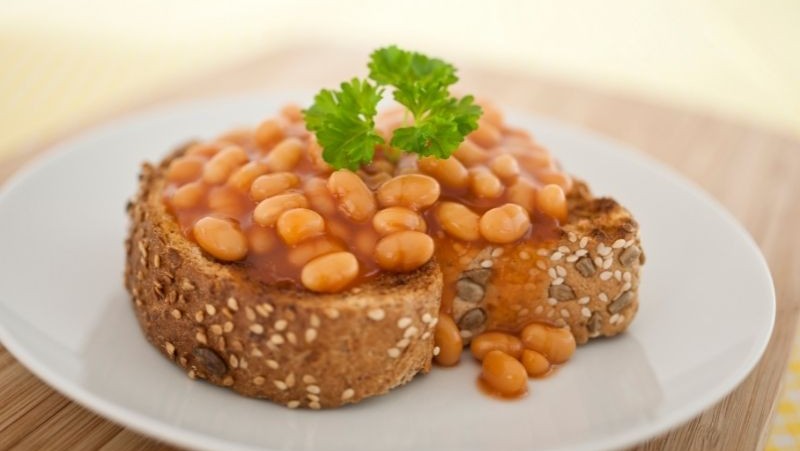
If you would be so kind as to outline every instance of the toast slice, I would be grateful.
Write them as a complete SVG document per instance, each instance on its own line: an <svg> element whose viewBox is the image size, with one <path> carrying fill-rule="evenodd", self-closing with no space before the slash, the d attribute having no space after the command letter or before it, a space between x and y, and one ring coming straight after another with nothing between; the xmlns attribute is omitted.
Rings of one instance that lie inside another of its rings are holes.
<svg viewBox="0 0 800 451"><path fill-rule="evenodd" d="M429 371L434 347L433 332L440 305L442 278L439 266L433 261L410 273L380 274L366 283L341 293L317 294L291 287L271 286L249 278L246 271L234 264L222 264L205 256L195 244L187 239L163 203L164 174L171 160L181 154L180 149L157 166L143 164L138 194L128 205L131 227L127 243L125 284L132 296L135 311L145 336L162 354L182 367L190 377L229 387L246 396L266 398L289 407L334 407L384 393L411 380L417 373Z"/></svg>

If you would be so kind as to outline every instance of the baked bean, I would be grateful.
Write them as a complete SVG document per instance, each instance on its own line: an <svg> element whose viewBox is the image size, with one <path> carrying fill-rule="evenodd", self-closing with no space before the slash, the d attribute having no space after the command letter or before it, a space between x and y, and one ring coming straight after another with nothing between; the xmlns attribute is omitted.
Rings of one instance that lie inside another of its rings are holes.
<svg viewBox="0 0 800 451"><path fill-rule="evenodd" d="M404 174L399 175L384 183L377 189L377 198L380 205L384 207L397 206L403 206L414 210L418 210L432 205L438 200L440 193L440 187L438 182L434 178L420 174Z"/></svg>
<svg viewBox="0 0 800 451"><path fill-rule="evenodd" d="M221 135L217 139L217 141L224 142L241 146L244 146L250 143L253 138L253 130L246 128L241 128L229 131Z"/></svg>
<svg viewBox="0 0 800 451"><path fill-rule="evenodd" d="M490 242L503 244L510 243L519 239L525 235L529 229L531 224L528 212L520 206L516 204L507 203L499 207L491 209L484 213L480 220L479 225L481 235Z"/></svg>
<svg viewBox="0 0 800 451"><path fill-rule="evenodd" d="M295 174L287 172L281 172L279 173L267 174L257 177L250 186L250 195L253 200L257 202L284 192L298 185L300 180Z"/></svg>
<svg viewBox="0 0 800 451"><path fill-rule="evenodd" d="M535 175L537 180L543 185L554 184L560 186L565 193L570 192L573 184L572 178L567 174L561 171L549 169L536 171Z"/></svg>
<svg viewBox="0 0 800 451"><path fill-rule="evenodd" d="M282 213L290 209L297 208L307 208L308 204L307 199L300 193L293 192L278 195L262 200L255 208L253 215L255 222L266 227L274 225Z"/></svg>
<svg viewBox="0 0 800 451"><path fill-rule="evenodd" d="M576 344L574 337L568 328L557 328L538 323L532 323L523 329L521 337L524 346L545 356L552 364L559 364L567 361L571 357L575 350Z"/></svg>
<svg viewBox="0 0 800 451"><path fill-rule="evenodd" d="M240 166L248 161L248 157L245 151L239 146L231 145L225 147L212 157L205 165L203 169L203 180L210 184L220 184L226 181L233 172Z"/></svg>
<svg viewBox="0 0 800 451"><path fill-rule="evenodd" d="M470 190L477 198L498 198L504 191L504 186L497 176L484 167L478 167L470 169Z"/></svg>
<svg viewBox="0 0 800 451"><path fill-rule="evenodd" d="M536 205L536 199L538 190L535 184L526 178L520 178L508 188L507 195L509 202L519 205L532 214Z"/></svg>
<svg viewBox="0 0 800 451"><path fill-rule="evenodd" d="M453 202L441 202L437 207L435 213L436 218L444 231L454 237L466 241L473 241L480 238L479 225L480 217L467 207L461 204Z"/></svg>
<svg viewBox="0 0 800 451"><path fill-rule="evenodd" d="M382 235L386 235L403 230L412 230L421 232L425 232L427 227L425 221L419 214L412 210L402 207L388 207L377 212L372 220L373 228Z"/></svg>
<svg viewBox="0 0 800 451"><path fill-rule="evenodd" d="M193 228L193 234L196 241L203 250L220 260L229 261L234 261L239 260L245 257L248 251L247 241L237 222L229 220L212 217L205 217L196 222Z"/></svg>
<svg viewBox="0 0 800 451"><path fill-rule="evenodd" d="M336 252L318 257L310 261L303 267L301 275L301 281L306 288L313 291L327 293L337 292L343 289L355 279L358 274L359 269L359 265L355 256L348 252Z"/></svg>
<svg viewBox="0 0 800 451"><path fill-rule="evenodd" d="M385 173L391 175L396 167L393 164L386 160L373 160L372 162L362 167L367 174L372 174Z"/></svg>
<svg viewBox="0 0 800 451"><path fill-rule="evenodd" d="M307 152L309 160L317 171L323 174L327 174L333 171L333 168L323 159L323 148L320 146L315 137L313 137L309 140Z"/></svg>
<svg viewBox="0 0 800 451"><path fill-rule="evenodd" d="M336 211L336 204L327 187L327 180L316 177L307 180L304 185L303 188L308 197L310 204L314 210L326 216L333 215Z"/></svg>
<svg viewBox="0 0 800 451"><path fill-rule="evenodd" d="M418 159L418 164L419 170L434 177L443 185L455 188L462 188L466 186L469 180L469 175L467 170L461 162L457 158L453 157L445 159L441 159L434 157L424 157Z"/></svg>
<svg viewBox="0 0 800 451"><path fill-rule="evenodd" d="M534 173L539 170L552 167L554 163L553 157L548 153L527 149L520 152L513 152L521 168L528 172Z"/></svg>
<svg viewBox="0 0 800 451"><path fill-rule="evenodd" d="M502 351L498 350L492 350L483 358L481 377L484 382L492 389L496 391L503 396L514 396L524 393L527 389L527 373L525 367L518 360Z"/></svg>
<svg viewBox="0 0 800 451"><path fill-rule="evenodd" d="M568 215L566 197L564 192L560 185L550 184L541 188L537 194L537 204L539 209L545 214L560 221L565 221Z"/></svg>
<svg viewBox="0 0 800 451"><path fill-rule="evenodd" d="M476 165L485 162L489 157L486 151L475 143L468 139L465 139L454 152L453 155L467 167Z"/></svg>
<svg viewBox="0 0 800 451"><path fill-rule="evenodd" d="M284 138L282 127L278 120L272 119L268 119L259 125L255 132L255 141L262 150L268 150Z"/></svg>
<svg viewBox="0 0 800 451"><path fill-rule="evenodd" d="M327 183L328 190L338 203L339 209L352 219L360 222L368 220L375 212L376 208L374 195L361 178L354 173L348 170L339 170L331 174Z"/></svg>
<svg viewBox="0 0 800 451"><path fill-rule="evenodd" d="M197 156L205 158L209 158L214 156L220 149L220 147L217 143L209 142L202 143L195 143L189 146L186 151L184 155L191 156Z"/></svg>
<svg viewBox="0 0 800 451"><path fill-rule="evenodd" d="M481 115L481 119L497 127L502 127L503 123L503 114L496 106L490 103L483 101L479 103L483 110L483 114Z"/></svg>
<svg viewBox="0 0 800 451"><path fill-rule="evenodd" d="M325 222L321 215L315 211L305 208L296 208L287 210L280 215L276 224L278 233L286 244L290 245L294 245L311 237L324 233L325 229Z"/></svg>
<svg viewBox="0 0 800 451"><path fill-rule="evenodd" d="M443 314L439 314L434 333L434 340L435 346L439 348L439 352L435 356L436 363L443 366L454 366L459 362L463 347L463 341L458 328L453 319L449 315Z"/></svg>
<svg viewBox="0 0 800 451"><path fill-rule="evenodd" d="M394 176L400 175L416 173L419 171L418 164L418 158L416 154L403 154L397 162L394 172Z"/></svg>
<svg viewBox="0 0 800 451"><path fill-rule="evenodd" d="M327 230L328 234L333 237L338 238L346 242L352 240L353 229L348 222L343 221L345 220L328 219L326 222ZM372 253L371 248L368 254Z"/></svg>
<svg viewBox="0 0 800 451"><path fill-rule="evenodd" d="M250 202L244 202L240 193L235 188L225 185L221 186L216 186L211 188L208 194L208 206L211 211L231 217L237 217L243 213L246 209L251 207Z"/></svg>
<svg viewBox="0 0 800 451"><path fill-rule="evenodd" d="M521 340L515 336L500 332L487 332L479 335L471 340L470 349L473 356L478 360L483 360L486 355L491 351L496 350L500 350L513 357L519 359L523 351L523 346Z"/></svg>
<svg viewBox="0 0 800 451"><path fill-rule="evenodd" d="M263 254L268 252L273 249L277 241L274 231L271 229L255 225L252 225L247 235L249 249L256 254Z"/></svg>
<svg viewBox="0 0 800 451"><path fill-rule="evenodd" d="M188 183L176 189L170 200L171 205L175 208L180 209L187 209L197 206L203 199L206 193L205 185L201 182L195 182Z"/></svg>
<svg viewBox="0 0 800 451"><path fill-rule="evenodd" d="M383 237L377 244L374 251L375 258L377 263L382 269L390 271L406 272L416 269L429 261L433 255L434 245L432 238L424 233L415 231L401 231Z"/></svg>
<svg viewBox="0 0 800 451"><path fill-rule="evenodd" d="M375 174L363 174L362 179L368 187L372 190L376 190L381 185L393 177L389 174L384 172L380 172Z"/></svg>
<svg viewBox="0 0 800 451"><path fill-rule="evenodd" d="M202 175L205 160L198 156L185 156L174 159L168 167L166 177L168 181L175 182L179 184L185 183L196 180Z"/></svg>
<svg viewBox="0 0 800 451"><path fill-rule="evenodd" d="M493 159L490 164L491 169L500 179L510 179L518 176L520 171L519 165L517 160L513 155L505 153L498 156Z"/></svg>
<svg viewBox="0 0 800 451"><path fill-rule="evenodd" d="M371 255L374 251L377 242L380 237L375 232L368 230L363 230L356 235L354 242L354 247L360 254L365 255ZM347 234L352 235L352 230Z"/></svg>
<svg viewBox="0 0 800 451"><path fill-rule="evenodd" d="M299 122L303 120L303 114L301 109L298 105L294 104L288 104L283 107L280 111L281 116L292 122Z"/></svg>
<svg viewBox="0 0 800 451"><path fill-rule="evenodd" d="M313 238L302 243L290 249L287 258L290 264L300 267L317 257L328 254L345 250L339 243L325 236Z"/></svg>
<svg viewBox="0 0 800 451"><path fill-rule="evenodd" d="M269 153L264 161L271 171L276 172L283 172L292 170L297 164L302 156L304 148L304 143L299 139L294 137L290 137L285 139L275 146Z"/></svg>
<svg viewBox="0 0 800 451"><path fill-rule="evenodd" d="M479 120L477 129L469 134L468 137L472 141L486 149L490 149L499 144L502 138L501 132L496 126L485 120Z"/></svg>
<svg viewBox="0 0 800 451"><path fill-rule="evenodd" d="M242 192L249 192L253 181L258 177L267 173L269 168L263 163L256 161L251 161L238 169L232 174L228 180L228 184L236 188Z"/></svg>
<svg viewBox="0 0 800 451"><path fill-rule="evenodd" d="M545 356L536 351L528 349L524 349L521 354L521 362L525 368L527 373L531 377L539 377L548 373L550 369L550 363Z"/></svg>

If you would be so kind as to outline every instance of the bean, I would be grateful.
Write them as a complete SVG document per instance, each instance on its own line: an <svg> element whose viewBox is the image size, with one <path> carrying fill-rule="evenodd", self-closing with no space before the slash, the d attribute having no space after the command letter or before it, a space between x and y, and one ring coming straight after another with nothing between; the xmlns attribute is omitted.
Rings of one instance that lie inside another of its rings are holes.
<svg viewBox="0 0 800 451"><path fill-rule="evenodd" d="M550 363L545 356L535 351L528 349L523 349L521 356L521 362L525 368L527 373L531 377L539 377L548 373L550 369Z"/></svg>
<svg viewBox="0 0 800 451"><path fill-rule="evenodd" d="M201 182L190 182L176 189L170 200L172 206L177 209L188 209L196 206L200 204L206 194L206 190L205 185Z"/></svg>
<svg viewBox="0 0 800 451"><path fill-rule="evenodd" d="M323 159L323 148L320 146L315 137L313 137L309 140L307 153L309 160L317 171L322 174L327 174L333 171L333 168Z"/></svg>
<svg viewBox="0 0 800 451"><path fill-rule="evenodd" d="M255 141L261 149L265 151L270 149L284 138L284 134L281 126L278 120L272 119L268 119L259 125L255 132Z"/></svg>
<svg viewBox="0 0 800 451"><path fill-rule="evenodd" d="M377 212L372 220L373 227L380 235L385 235L404 230L412 230L421 232L425 232L427 227L425 221L419 214L412 210L402 207L388 207Z"/></svg>
<svg viewBox="0 0 800 451"><path fill-rule="evenodd" d="M354 248L363 255L369 256L373 254L379 237L375 232L368 230L363 230L357 234L354 241ZM348 235L352 236L351 230Z"/></svg>
<svg viewBox="0 0 800 451"><path fill-rule="evenodd" d="M301 273L301 280L304 286L308 289L316 292L331 293L340 291L352 282L358 274L359 268L358 262L355 256L348 252L337 252L318 257L312 260L305 265Z"/></svg>
<svg viewBox="0 0 800 451"><path fill-rule="evenodd" d="M277 241L274 231L268 228L255 225L253 225L247 233L248 244L251 251L257 254L264 254L273 249Z"/></svg>
<svg viewBox="0 0 800 451"><path fill-rule="evenodd" d="M240 193L233 187L223 185L212 187L208 195L208 206L211 211L229 217L237 217L245 212L245 210L250 207L250 202L243 199Z"/></svg>
<svg viewBox="0 0 800 451"><path fill-rule="evenodd" d="M496 126L485 120L479 120L477 129L469 134L468 137L472 141L486 149L492 148L501 142L502 136L499 130Z"/></svg>
<svg viewBox="0 0 800 451"><path fill-rule="evenodd" d="M279 217L277 221L277 231L285 243L289 245L295 245L311 237L324 233L325 229L325 222L320 214L312 210L305 208L295 208L284 211Z"/></svg>
<svg viewBox="0 0 800 451"><path fill-rule="evenodd" d="M216 141L224 142L229 144L233 144L241 146L245 146L250 143L253 138L253 130L246 128L242 128L238 129L234 129L223 134L218 137Z"/></svg>
<svg viewBox="0 0 800 451"><path fill-rule="evenodd" d="M538 323L532 323L523 329L521 336L521 340L526 348L537 352L545 356L551 363L556 364L566 362L571 357L575 350L576 344L574 337L568 328L556 328Z"/></svg>
<svg viewBox="0 0 800 451"><path fill-rule="evenodd" d="M185 156L174 159L170 164L167 170L166 178L169 181L177 183L185 183L196 180L200 177L203 171L203 167L205 162L203 158L196 156Z"/></svg>
<svg viewBox="0 0 800 451"><path fill-rule="evenodd" d="M374 215L376 208L374 196L372 192L358 175L348 170L339 170L330 175L327 185L329 191L334 198L338 203L339 209L355 221L362 222L367 220Z"/></svg>
<svg viewBox="0 0 800 451"><path fill-rule="evenodd" d="M504 244L513 242L519 239L527 233L531 224L529 215L526 210L516 204L507 203L499 207L491 209L484 213L480 220L479 225L481 235L490 242Z"/></svg>
<svg viewBox="0 0 800 451"><path fill-rule="evenodd" d="M497 176L485 168L481 167L470 169L470 190L477 198L498 198L504 191L504 186Z"/></svg>
<svg viewBox="0 0 800 451"><path fill-rule="evenodd" d="M481 102L480 104L483 110L483 115L482 113L481 119L488 123L493 125L496 127L501 127L504 121L502 112L495 106L493 104L485 102Z"/></svg>
<svg viewBox="0 0 800 451"><path fill-rule="evenodd" d="M327 188L327 180L317 177L315 177L307 180L304 185L303 188L308 197L309 203L314 210L326 216L332 216L336 211L336 203Z"/></svg>
<svg viewBox="0 0 800 451"><path fill-rule="evenodd" d="M248 252L247 241L237 222L229 220L212 217L205 217L196 222L193 228L193 234L196 241L203 250L220 260L229 261L235 261L244 258Z"/></svg>
<svg viewBox="0 0 800 451"><path fill-rule="evenodd" d="M521 340L515 336L500 332L487 332L479 335L471 340L470 349L474 357L478 360L483 360L486 355L491 351L498 350L502 351L515 358L519 358L523 351L523 346Z"/></svg>
<svg viewBox="0 0 800 451"><path fill-rule="evenodd" d="M467 207L461 204L453 202L441 202L437 207L435 212L436 218L444 231L454 237L466 241L473 241L480 238L479 225L480 217Z"/></svg>
<svg viewBox="0 0 800 451"><path fill-rule="evenodd" d="M377 263L382 269L390 271L403 272L414 270L428 262L432 257L434 249L434 244L432 238L425 233L414 231L401 231L383 237L377 244L375 248L374 255Z"/></svg>
<svg viewBox="0 0 800 451"><path fill-rule="evenodd" d="M254 181L258 177L267 173L269 168L263 163L256 161L251 161L238 169L232 174L228 180L228 184L243 192L249 192Z"/></svg>
<svg viewBox="0 0 800 451"><path fill-rule="evenodd" d="M438 200L440 193L440 187L438 182L433 178L425 175L417 174L406 174L399 175L384 183L378 188L377 195L378 201L382 207L401 206L414 210L418 210L432 205Z"/></svg>
<svg viewBox="0 0 800 451"><path fill-rule="evenodd" d="M481 377L489 386L503 396L514 396L524 393L527 389L527 375L525 367L518 360L502 351L498 350L492 350L483 358Z"/></svg>
<svg viewBox="0 0 800 451"><path fill-rule="evenodd" d="M299 267L304 265L311 260L319 256L329 254L334 252L343 251L344 247L337 242L326 236L321 236L306 241L290 249L287 258L290 264Z"/></svg>
<svg viewBox="0 0 800 451"><path fill-rule="evenodd" d="M566 221L568 214L566 197L562 188L559 185L551 184L543 187L537 192L537 204L539 209L545 214L560 221Z"/></svg>
<svg viewBox="0 0 800 451"><path fill-rule="evenodd" d="M282 116L291 122L299 122L303 120L303 114L301 109L298 105L294 104L286 104L280 111L281 116Z"/></svg>
<svg viewBox="0 0 800 451"><path fill-rule="evenodd" d="M436 157L423 157L418 160L418 166L421 171L436 178L442 185L455 188L462 188L466 186L469 180L469 175L467 170L461 162L457 158L453 157L445 159L440 159Z"/></svg>
<svg viewBox="0 0 800 451"><path fill-rule="evenodd" d="M478 165L484 162L489 158L487 152L482 148L469 139L465 139L452 155L462 162L466 167Z"/></svg>
<svg viewBox="0 0 800 451"><path fill-rule="evenodd" d="M439 352L435 356L436 363L443 366L454 366L459 362L463 347L463 340L460 334L458 327L450 316L445 314L440 314L434 332L434 340L435 346L439 348Z"/></svg>
<svg viewBox="0 0 800 451"><path fill-rule="evenodd" d="M288 172L279 172L281 173L268 174L262 175L256 178L253 182L250 189L250 195L253 200L257 202L284 192L298 185L300 180L296 175Z"/></svg>
<svg viewBox="0 0 800 451"><path fill-rule="evenodd" d="M194 156L203 158L207 159L212 157L219 151L221 147L219 143L213 142L204 142L202 143L194 143L188 147L185 153L186 156Z"/></svg>
<svg viewBox="0 0 800 451"><path fill-rule="evenodd" d="M303 153L304 145L300 139L294 137L290 137L285 139L275 146L269 153L264 161L271 171L276 172L283 172L292 170L298 163Z"/></svg>
<svg viewBox="0 0 800 451"><path fill-rule="evenodd" d="M261 201L256 207L253 213L253 217L256 223L266 227L274 225L282 213L293 208L308 208L308 203L306 199L302 194L296 193L287 193L274 196Z"/></svg>
<svg viewBox="0 0 800 451"><path fill-rule="evenodd" d="M542 185L554 184L560 186L566 194L572 189L573 181L569 175L559 170L547 169L536 172L536 178Z"/></svg>
<svg viewBox="0 0 800 451"><path fill-rule="evenodd" d="M203 180L210 184L221 184L227 180L234 170L248 161L248 157L245 151L240 147L233 144L222 149L207 162L203 169Z"/></svg>
<svg viewBox="0 0 800 451"><path fill-rule="evenodd" d="M500 179L512 179L518 176L520 171L519 164L516 158L510 154L506 153L498 156L493 159L490 164L491 169Z"/></svg>
<svg viewBox="0 0 800 451"><path fill-rule="evenodd" d="M509 202L515 204L519 205L531 214L535 209L538 189L535 184L526 178L518 178L508 189L507 194Z"/></svg>

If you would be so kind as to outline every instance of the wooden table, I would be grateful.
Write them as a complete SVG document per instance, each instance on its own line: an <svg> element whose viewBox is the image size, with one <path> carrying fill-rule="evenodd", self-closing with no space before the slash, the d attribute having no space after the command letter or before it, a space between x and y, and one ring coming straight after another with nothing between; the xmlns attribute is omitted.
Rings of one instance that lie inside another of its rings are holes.
<svg viewBox="0 0 800 451"><path fill-rule="evenodd" d="M465 88L507 105L577 124L625 142L689 177L723 203L749 230L767 257L777 290L777 322L767 352L752 374L732 394L690 422L636 449L719 450L763 448L795 333L800 304L800 231L800 140L733 120L657 105L615 94L599 92L559 81L459 64ZM5 349L0 346L0 449L173 449L95 415L50 389L13 359ZM158 104L199 96L225 94L255 90L315 89L320 86L331 86L348 77L362 74L369 48L344 50L320 47L302 47L271 55L178 85L139 104L106 114L106 118ZM32 153L53 143L38 143L30 152L0 163L0 182L9 176Z"/></svg>

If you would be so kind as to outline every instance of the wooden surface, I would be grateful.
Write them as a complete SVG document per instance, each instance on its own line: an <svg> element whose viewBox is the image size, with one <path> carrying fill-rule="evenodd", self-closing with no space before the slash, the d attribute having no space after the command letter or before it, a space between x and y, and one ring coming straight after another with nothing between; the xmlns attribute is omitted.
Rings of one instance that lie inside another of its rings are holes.
<svg viewBox="0 0 800 451"><path fill-rule="evenodd" d="M699 450L762 449L795 333L800 302L800 207L796 198L800 195L800 140L782 136L735 121L657 105L611 93L601 93L564 83L520 74L512 74L459 64L465 88L510 106L570 122L625 142L689 177L723 203L749 230L766 256L775 281L778 305L776 326L766 354L754 372L730 396L689 423L636 448L646 450ZM28 372L0 346L0 449L166 449L170 447L100 418L53 391ZM119 111L109 112L103 119L157 104L181 99L254 90L314 89L322 85L331 86L349 76L361 75L368 49L335 50L312 46L266 56L258 60L197 79ZM40 143L25 154L0 163L0 181L4 180L27 158L50 143Z"/></svg>

